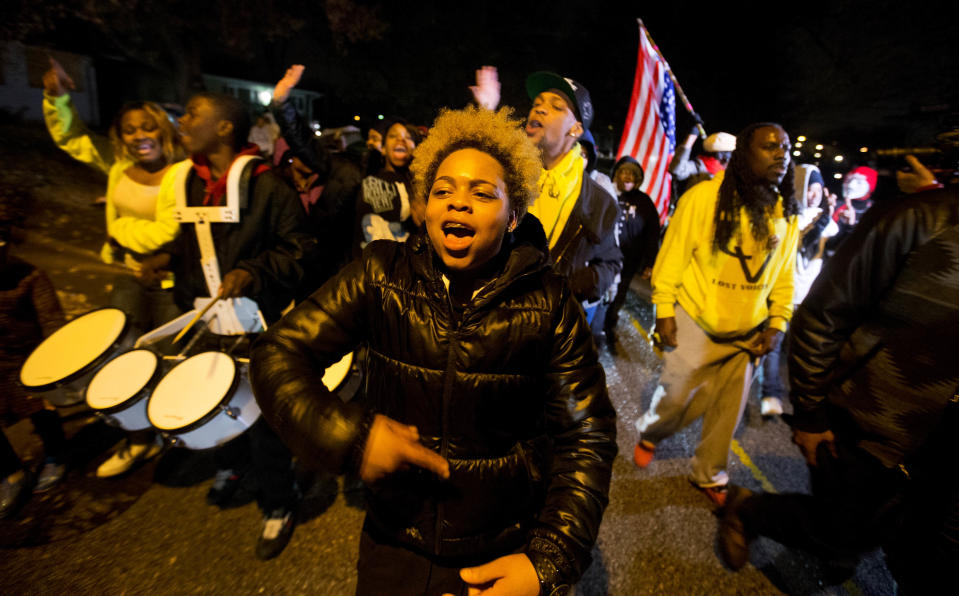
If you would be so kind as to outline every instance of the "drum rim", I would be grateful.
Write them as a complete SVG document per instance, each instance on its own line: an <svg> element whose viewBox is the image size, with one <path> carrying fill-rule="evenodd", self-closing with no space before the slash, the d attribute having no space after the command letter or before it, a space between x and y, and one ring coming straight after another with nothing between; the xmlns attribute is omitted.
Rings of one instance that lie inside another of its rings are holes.
<svg viewBox="0 0 959 596"><path fill-rule="evenodd" d="M61 379L42 385L28 385L22 382L22 375L18 375L18 382L26 389L30 391L43 392L67 385L92 372L104 364L121 344L130 329L130 318L124 310L113 306L96 308L76 317L56 330L58 331L76 320L102 310L116 310L124 315L124 323L120 333L110 346L92 361L75 372ZM43 343L37 345L24 362L26 362Z"/></svg>
<svg viewBox="0 0 959 596"><path fill-rule="evenodd" d="M234 368L233 378L228 389L220 400L205 414L196 420L176 429L167 429L156 426L153 422L149 412L149 401L147 405L147 419L150 425L159 432L174 435L185 434L202 426L223 412L221 406L233 396L240 381L240 366L235 357L227 353L216 350L208 350L193 355L172 367L164 376L171 374L175 369L196 357L209 353L214 353L226 356L233 362ZM156 395L155 391L149 396L150 401Z"/></svg>
<svg viewBox="0 0 959 596"><path fill-rule="evenodd" d="M97 371L91 379L84 391L84 402L93 410L105 414L112 414L125 409L146 397L144 394L145 390L156 382L161 375L160 359L156 352L145 348L134 348L126 351L116 356L115 359L134 352L146 352L152 355L155 363L154 372L146 383L131 396L121 402L107 408L97 408L90 405L88 393L93 380L99 375L101 371Z"/></svg>

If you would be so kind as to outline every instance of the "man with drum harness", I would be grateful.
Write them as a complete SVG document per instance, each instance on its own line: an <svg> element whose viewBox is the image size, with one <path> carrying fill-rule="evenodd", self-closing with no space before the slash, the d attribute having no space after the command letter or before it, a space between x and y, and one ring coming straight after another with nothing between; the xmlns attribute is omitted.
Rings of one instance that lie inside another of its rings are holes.
<svg viewBox="0 0 959 596"><path fill-rule="evenodd" d="M178 218L183 224L181 235L144 262L140 275L148 279L164 270L173 270L177 280L175 300L184 311L207 304L210 297L217 299L206 320L216 350L227 351L246 340L234 337L259 331L279 319L303 276L303 262L314 249L317 240L311 234L296 192L270 171L268 165L257 157L255 146L244 147L250 124L246 107L233 97L201 92L192 98L179 122L182 144L193 155L165 180L159 192L176 194ZM245 473L256 482L258 503L266 516L255 554L265 560L280 554L292 534L297 496L289 451L264 420L257 420L248 431L216 450L217 474L207 500L213 504L224 505L236 491Z"/></svg>

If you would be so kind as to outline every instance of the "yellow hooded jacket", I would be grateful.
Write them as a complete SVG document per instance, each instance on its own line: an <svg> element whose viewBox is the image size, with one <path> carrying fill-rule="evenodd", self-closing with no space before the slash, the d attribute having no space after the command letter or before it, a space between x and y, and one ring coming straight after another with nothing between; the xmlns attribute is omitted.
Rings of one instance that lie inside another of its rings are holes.
<svg viewBox="0 0 959 596"><path fill-rule="evenodd" d="M792 315L793 275L800 233L797 216L786 219L783 215L783 201L781 196L773 209L771 221L772 232L780 240L775 246L761 245L752 237L745 208L740 215L740 231L727 250L713 253L714 217L723 173L719 173L711 180L697 184L684 194L668 228L652 273L652 301L657 307L657 318L673 317L677 302L705 332L715 337L734 337L752 330L769 318L769 326L784 332Z"/></svg>

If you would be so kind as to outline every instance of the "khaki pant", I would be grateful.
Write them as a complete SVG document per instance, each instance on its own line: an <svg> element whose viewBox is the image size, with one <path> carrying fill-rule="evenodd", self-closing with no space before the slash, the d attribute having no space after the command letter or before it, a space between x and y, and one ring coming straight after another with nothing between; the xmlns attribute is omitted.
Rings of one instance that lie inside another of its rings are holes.
<svg viewBox="0 0 959 596"><path fill-rule="evenodd" d="M679 431L697 419L703 417L702 434L693 458L691 480L701 486L725 485L728 481L726 471L728 455L734 431L742 416L755 368L752 355L746 351L747 338L726 342L713 341L677 304L676 317L678 348L664 354L664 369L661 379L662 389L657 391L649 409L635 424L643 439L655 444Z"/></svg>

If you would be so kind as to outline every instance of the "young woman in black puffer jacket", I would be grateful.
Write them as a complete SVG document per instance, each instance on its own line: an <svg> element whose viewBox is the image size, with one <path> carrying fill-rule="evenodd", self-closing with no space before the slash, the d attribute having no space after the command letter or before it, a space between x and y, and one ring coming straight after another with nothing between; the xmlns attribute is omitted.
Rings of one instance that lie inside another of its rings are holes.
<svg viewBox="0 0 959 596"><path fill-rule="evenodd" d="M415 191L426 199L426 231L404 243L378 241L263 336L252 350L251 379L263 413L302 461L329 469L358 472L369 488L369 507L360 546L357 593L465 593L466 587L501 581L519 594L563 593L586 569L607 500L615 442L615 414L583 311L564 279L551 270L545 254L545 236L535 219L522 220L528 204L534 197L540 166L538 154L506 111L467 110L443 113L414 157ZM368 342L367 383L373 411L338 399L320 383L324 369L363 341Z"/></svg>

